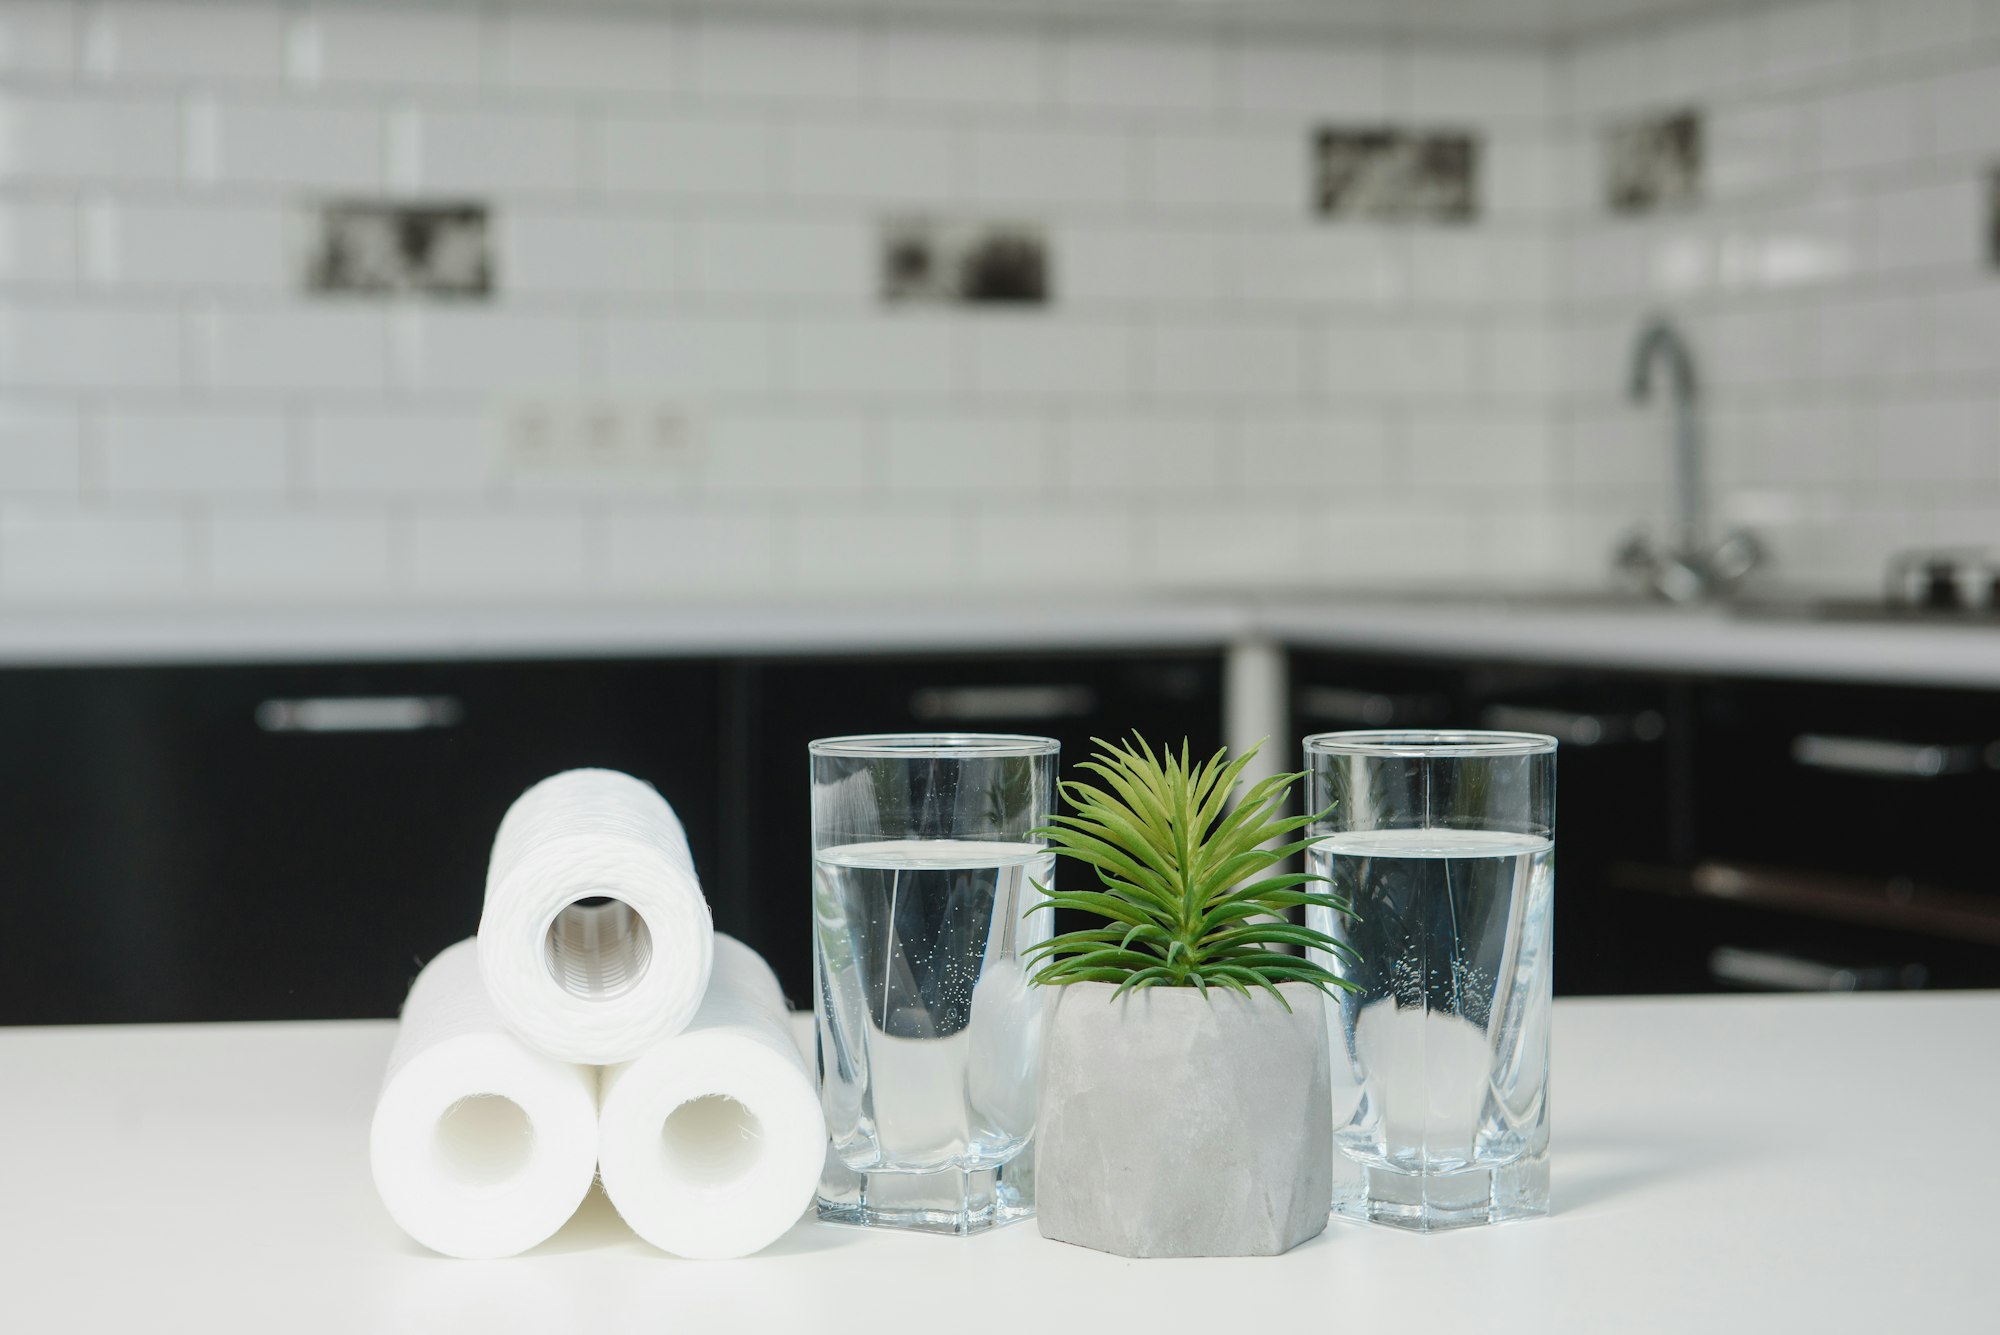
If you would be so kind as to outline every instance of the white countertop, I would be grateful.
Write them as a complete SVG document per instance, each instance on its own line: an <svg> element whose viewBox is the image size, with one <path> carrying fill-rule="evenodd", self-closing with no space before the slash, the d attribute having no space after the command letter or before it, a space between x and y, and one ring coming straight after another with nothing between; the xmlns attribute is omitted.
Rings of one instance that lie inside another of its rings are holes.
<svg viewBox="0 0 2000 1335"><path fill-rule="evenodd" d="M615 606L464 606L264 611L0 612L0 665L461 659L1213 647L1259 643L1641 669L2000 688L2000 625L1829 621L1588 599L1457 598L1419 592L1406 595L1207 596L1010 601L981 597L950 599L694 602Z"/></svg>
<svg viewBox="0 0 2000 1335"><path fill-rule="evenodd" d="M717 1331L768 1332L1246 1330L1279 1318L1352 1332L1951 1332L2000 1329L2000 1287L1992 1281L2000 1162L1989 1145L2000 1089L2000 992L1847 997L1559 1001L1555 1021L1554 1214L1546 1219L1428 1237L1342 1222L1282 1259L1133 1262L1043 1240L1030 1223L969 1239L882 1235L803 1222L764 1255L731 1263L678 1261L647 1248L596 1195L559 1235L524 1257L494 1262L448 1261L407 1241L375 1201L366 1162L368 1114L393 1031L389 1022L0 1030L0 1326L16 1331L421 1332Z"/></svg>

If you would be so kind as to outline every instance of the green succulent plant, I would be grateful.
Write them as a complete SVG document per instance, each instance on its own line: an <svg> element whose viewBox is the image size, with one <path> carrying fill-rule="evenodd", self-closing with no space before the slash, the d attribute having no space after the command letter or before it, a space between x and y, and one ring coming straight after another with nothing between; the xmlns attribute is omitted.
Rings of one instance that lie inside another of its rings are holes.
<svg viewBox="0 0 2000 1335"><path fill-rule="evenodd" d="M1038 886L1044 897L1030 912L1072 908L1106 921L1107 926L1058 934L1024 951L1035 983L1052 986L1092 980L1119 984L1112 997L1150 986L1224 987L1248 995L1253 986L1268 990L1290 1009L1277 983L1306 982L1329 994L1355 986L1308 957L1286 953L1284 947L1314 948L1351 960L1359 958L1345 942L1281 917L1289 909L1308 905L1351 916L1352 904L1341 896L1307 887L1330 878L1310 873L1262 874L1316 842L1312 837L1279 843L1319 817L1283 815L1286 795L1304 773L1272 775L1253 784L1232 809L1224 810L1261 743L1231 761L1225 747L1203 764L1192 764L1185 739L1178 757L1167 747L1158 755L1136 731L1128 745L1092 739L1101 751L1078 766L1104 782L1065 781L1058 785L1071 810L1040 831L1059 854L1095 869L1100 889L1057 891Z"/></svg>

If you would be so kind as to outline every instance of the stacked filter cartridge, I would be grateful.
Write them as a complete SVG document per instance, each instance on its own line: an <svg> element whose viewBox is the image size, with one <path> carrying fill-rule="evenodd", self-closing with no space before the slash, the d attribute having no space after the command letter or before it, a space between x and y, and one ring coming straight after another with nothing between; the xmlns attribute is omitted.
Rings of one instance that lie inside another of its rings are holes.
<svg viewBox="0 0 2000 1335"><path fill-rule="evenodd" d="M451 1256L490 1258L526 1251L562 1227L600 1175L608 1198L641 1237L671 1253L696 1257L739 1257L762 1249L793 1226L812 1197L824 1156L825 1132L813 1081L790 1035L782 992L765 962L741 942L715 934L679 820L652 787L615 771L584 769L560 773L532 787L508 810L495 839L478 936L445 949L418 975L406 1002L371 1127L371 1165L378 1192L393 1218L418 1242Z"/></svg>

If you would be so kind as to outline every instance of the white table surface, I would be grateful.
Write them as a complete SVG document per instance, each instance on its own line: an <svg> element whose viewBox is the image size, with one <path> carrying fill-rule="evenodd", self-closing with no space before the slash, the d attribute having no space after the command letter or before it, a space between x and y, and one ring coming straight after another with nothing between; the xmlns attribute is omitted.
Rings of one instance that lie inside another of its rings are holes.
<svg viewBox="0 0 2000 1335"><path fill-rule="evenodd" d="M366 1121L393 1029L388 1022L0 1030L0 1330L281 1332L647 1332L1254 1331L1281 1320L1336 1332L1968 1332L2000 1330L2000 1153L2000 992L1862 997L1634 1000L1557 1003L1552 1217L1428 1237L1342 1222L1282 1259L1134 1262L1046 1241L1028 1223L970 1239L875 1234L803 1222L764 1255L733 1262L688 1262L657 1253L631 1235L597 1194L556 1237L519 1259L475 1263L435 1257L400 1235L374 1198L366 1161Z"/></svg>

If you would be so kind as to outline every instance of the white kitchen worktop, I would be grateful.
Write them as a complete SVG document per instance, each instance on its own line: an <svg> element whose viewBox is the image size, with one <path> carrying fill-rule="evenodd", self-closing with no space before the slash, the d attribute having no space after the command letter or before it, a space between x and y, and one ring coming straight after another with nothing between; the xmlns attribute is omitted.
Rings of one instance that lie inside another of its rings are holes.
<svg viewBox="0 0 2000 1335"><path fill-rule="evenodd" d="M595 1194L563 1232L521 1259L461 1262L427 1253L397 1231L374 1197L367 1165L367 1122L393 1028L387 1022L0 1030L0 1328L18 1332L200 1330L207 1332L678 1332L1250 1330L1284 1318L1305 1328L1358 1332L1951 1332L2000 1329L2000 1291L1992 1266L2000 1160L1988 1147L2000 1093L2000 992L1795 998L1562 1001L1555 1011L1554 1215L1546 1219L1428 1237L1342 1222L1282 1259L1132 1262L1043 1240L1030 1223L970 1239L881 1235L803 1222L763 1256L729 1263L680 1261L647 1248Z"/></svg>
<svg viewBox="0 0 2000 1335"><path fill-rule="evenodd" d="M505 607L479 605L297 611L0 612L0 664L325 661L397 659L1089 649L1279 644L1666 670L2000 687L2000 625L1882 624L1583 599L1417 595L1131 597L1081 601L952 599L695 602L643 606Z"/></svg>

